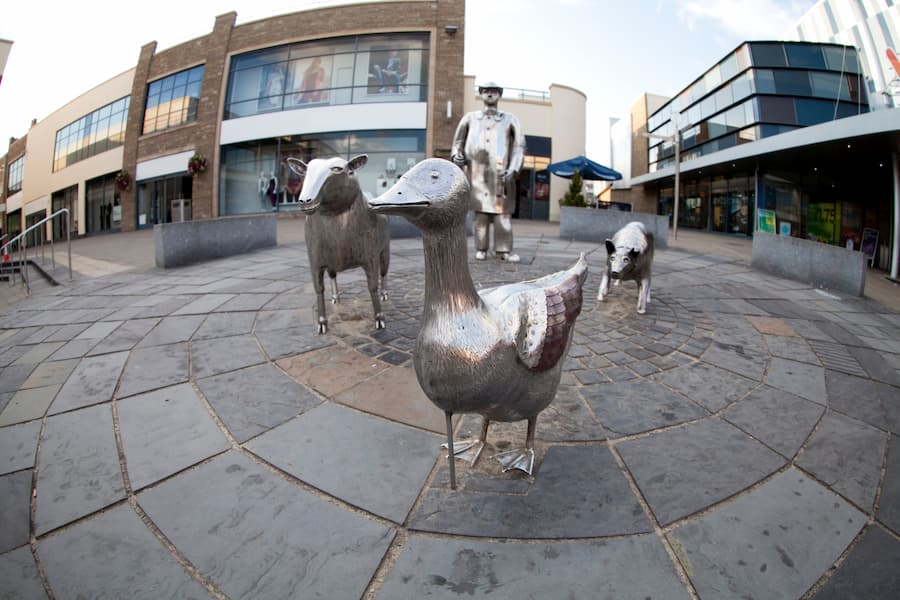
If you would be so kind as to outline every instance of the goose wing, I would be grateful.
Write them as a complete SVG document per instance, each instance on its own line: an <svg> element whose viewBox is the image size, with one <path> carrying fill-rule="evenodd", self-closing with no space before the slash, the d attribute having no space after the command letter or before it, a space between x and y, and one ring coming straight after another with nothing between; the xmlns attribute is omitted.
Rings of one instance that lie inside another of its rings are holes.
<svg viewBox="0 0 900 600"><path fill-rule="evenodd" d="M505 334L509 339L514 340L519 359L532 370L543 371L554 367L565 353L577 317L580 313L582 305L582 289L587 273L587 263L582 253L577 262L569 269L536 279L502 286L485 291L481 294L484 301L500 312L506 329Z"/></svg>

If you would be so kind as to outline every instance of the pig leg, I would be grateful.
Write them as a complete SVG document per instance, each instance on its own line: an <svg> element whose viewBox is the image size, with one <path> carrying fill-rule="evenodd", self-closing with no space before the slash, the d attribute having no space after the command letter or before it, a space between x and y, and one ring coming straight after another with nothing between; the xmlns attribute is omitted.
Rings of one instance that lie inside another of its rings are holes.
<svg viewBox="0 0 900 600"><path fill-rule="evenodd" d="M597 300L603 302L605 298L608 293L609 289L609 273L608 269L604 271L598 293Z"/></svg>
<svg viewBox="0 0 900 600"><path fill-rule="evenodd" d="M318 322L317 333L321 335L327 333L327 319L325 310L324 289L324 281L325 267L321 267L316 270L313 279L314 288L317 299L317 320Z"/></svg>
<svg viewBox="0 0 900 600"><path fill-rule="evenodd" d="M385 329L385 324L381 304L381 298L379 292L379 272L376 265L373 260L365 269L366 278L369 291L372 302L375 315L375 329Z"/></svg>
<svg viewBox="0 0 900 600"><path fill-rule="evenodd" d="M637 312L643 315L646 311L646 306L649 301L650 285L650 278L646 278L639 281L639 294L637 306Z"/></svg>

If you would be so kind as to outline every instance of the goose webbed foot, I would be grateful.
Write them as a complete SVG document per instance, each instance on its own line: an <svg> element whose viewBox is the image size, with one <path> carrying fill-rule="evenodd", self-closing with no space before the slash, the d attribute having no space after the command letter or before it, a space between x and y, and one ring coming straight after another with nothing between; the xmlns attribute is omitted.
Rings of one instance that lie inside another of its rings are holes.
<svg viewBox="0 0 900 600"><path fill-rule="evenodd" d="M484 447L484 443L480 440L476 439L462 440L454 441L454 457L465 461L472 465L476 462L481 452ZM444 443L440 446L445 449L448 448L448 444Z"/></svg>
<svg viewBox="0 0 900 600"><path fill-rule="evenodd" d="M530 448L524 448L522 449L515 449L498 453L495 457L501 464L504 472L516 469L523 471L531 476L534 462L534 451Z"/></svg>

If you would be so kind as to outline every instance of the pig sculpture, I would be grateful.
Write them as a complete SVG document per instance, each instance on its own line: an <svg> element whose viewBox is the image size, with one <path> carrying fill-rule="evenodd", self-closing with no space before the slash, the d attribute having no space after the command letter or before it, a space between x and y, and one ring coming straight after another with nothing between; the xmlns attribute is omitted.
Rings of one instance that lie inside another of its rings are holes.
<svg viewBox="0 0 900 600"><path fill-rule="evenodd" d="M385 323L380 300L387 298L386 276L389 264L389 227L385 216L376 214L370 210L366 196L360 187L355 173L367 163L367 155L360 155L348 161L341 158L313 159L307 164L293 157L287 159L290 168L304 179L299 198L300 209L306 214L305 233L309 264L317 297L318 334L327 334L327 320L324 296L324 272L328 272L331 281L333 305L340 302L336 279L337 272L361 266L365 273L374 311L376 329L384 329Z"/></svg>
<svg viewBox="0 0 900 600"><path fill-rule="evenodd" d="M646 311L646 306L650 302L651 270L654 248L654 235L647 231L641 222L630 222L615 233L612 240L607 239L605 243L608 255L606 269L603 274L598 294L598 300L603 302L608 293L610 279L619 280L632 280L637 283L639 290L637 306L637 312L643 315Z"/></svg>

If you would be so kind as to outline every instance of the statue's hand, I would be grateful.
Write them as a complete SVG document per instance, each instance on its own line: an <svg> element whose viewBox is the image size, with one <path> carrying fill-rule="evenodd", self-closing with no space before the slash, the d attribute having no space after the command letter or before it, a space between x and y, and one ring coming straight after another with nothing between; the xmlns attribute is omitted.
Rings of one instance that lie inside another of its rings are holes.
<svg viewBox="0 0 900 600"><path fill-rule="evenodd" d="M455 164L460 167L464 167L466 163L465 156L461 154L455 154L451 156L451 161Z"/></svg>

